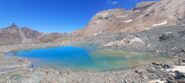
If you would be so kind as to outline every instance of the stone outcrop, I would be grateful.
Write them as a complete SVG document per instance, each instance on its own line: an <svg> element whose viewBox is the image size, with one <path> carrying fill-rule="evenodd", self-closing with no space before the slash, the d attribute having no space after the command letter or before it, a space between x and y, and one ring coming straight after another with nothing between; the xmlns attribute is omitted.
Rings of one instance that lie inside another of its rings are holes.
<svg viewBox="0 0 185 83"><path fill-rule="evenodd" d="M137 37L131 35L129 36L128 36L125 38L121 40L113 41L103 45L106 47L115 46L132 46L130 45L136 46L145 45L145 42L141 39Z"/></svg>

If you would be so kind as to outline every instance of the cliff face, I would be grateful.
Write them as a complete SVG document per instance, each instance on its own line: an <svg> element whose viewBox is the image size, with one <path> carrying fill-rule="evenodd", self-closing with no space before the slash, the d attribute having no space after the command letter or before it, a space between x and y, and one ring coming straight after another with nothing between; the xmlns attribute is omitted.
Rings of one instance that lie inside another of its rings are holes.
<svg viewBox="0 0 185 83"><path fill-rule="evenodd" d="M162 0L158 2L142 2L136 5L136 7L132 10L128 11L121 9L113 9L100 12L95 15L90 21L86 27L77 33L75 34L89 36L100 34L104 32L118 33L119 32L134 32L141 31L155 27L160 26L169 26L174 25L178 22L182 20L185 16L185 0L177 0L179 1L173 0Z"/></svg>

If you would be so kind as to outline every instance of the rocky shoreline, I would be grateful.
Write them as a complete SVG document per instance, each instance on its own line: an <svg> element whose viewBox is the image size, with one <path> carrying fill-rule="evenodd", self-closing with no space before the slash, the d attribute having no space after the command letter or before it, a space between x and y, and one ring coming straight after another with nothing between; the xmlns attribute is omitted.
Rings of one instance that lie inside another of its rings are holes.
<svg viewBox="0 0 185 83"><path fill-rule="evenodd" d="M35 48L42 47L46 47L59 46L59 44L55 44L50 43L46 44L42 44L36 45L38 44L29 45L19 45L2 47L1 48L6 50L1 50L0 57L1 61L0 70L0 82L3 83L88 83L86 82L95 83L154 83L158 81L163 82L173 83L176 82L183 82L185 81L185 77L184 71L183 73L181 69L179 71L177 67L182 66L184 69L185 65L185 59L183 56L174 58L171 62L165 63L161 63L155 62L147 64L142 65L132 69L124 70L110 71L98 72L72 71L60 71L53 68L46 67L42 68L32 68L31 66L31 62L25 59L23 59L16 57L8 57L4 55L4 52L10 51L12 50L25 49L24 47L26 46L26 49Z"/></svg>

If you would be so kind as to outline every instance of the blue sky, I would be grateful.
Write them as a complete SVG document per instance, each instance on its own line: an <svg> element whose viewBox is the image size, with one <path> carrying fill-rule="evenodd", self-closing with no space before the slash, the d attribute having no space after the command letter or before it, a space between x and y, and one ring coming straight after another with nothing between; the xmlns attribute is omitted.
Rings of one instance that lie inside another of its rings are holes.
<svg viewBox="0 0 185 83"><path fill-rule="evenodd" d="M12 23L16 23L19 27L26 26L30 27L33 29L43 32L70 32L84 27L88 22L97 12L108 9L115 8L120 8L129 9L133 7L134 5L138 0L0 0L0 27L2 28L7 26L11 24Z"/></svg>

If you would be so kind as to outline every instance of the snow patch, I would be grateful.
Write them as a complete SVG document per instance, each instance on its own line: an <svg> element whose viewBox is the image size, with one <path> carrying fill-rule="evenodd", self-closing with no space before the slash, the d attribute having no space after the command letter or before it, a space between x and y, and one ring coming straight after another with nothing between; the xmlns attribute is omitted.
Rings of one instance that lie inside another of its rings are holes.
<svg viewBox="0 0 185 83"><path fill-rule="evenodd" d="M165 81L157 80L152 80L147 83L165 83Z"/></svg>
<svg viewBox="0 0 185 83"><path fill-rule="evenodd" d="M168 23L169 22L165 21L164 22L152 25L154 26L152 27L160 26Z"/></svg>
<svg viewBox="0 0 185 83"><path fill-rule="evenodd" d="M172 72L178 71L184 73L185 73L185 66L175 66L171 69L167 69L166 71L174 71Z"/></svg>
<svg viewBox="0 0 185 83"><path fill-rule="evenodd" d="M102 33L102 31L99 32L94 34L94 36L96 36Z"/></svg>
<svg viewBox="0 0 185 83"><path fill-rule="evenodd" d="M134 20L130 19L123 22L127 23L132 22Z"/></svg>
<svg viewBox="0 0 185 83"><path fill-rule="evenodd" d="M100 17L105 18L110 14L108 12L103 12L105 13L98 13L97 16L102 16Z"/></svg>
<svg viewBox="0 0 185 83"><path fill-rule="evenodd" d="M165 32L165 34L172 34L174 32Z"/></svg>
<svg viewBox="0 0 185 83"><path fill-rule="evenodd" d="M100 21L102 20L98 20L94 22L97 24L102 22Z"/></svg>
<svg viewBox="0 0 185 83"><path fill-rule="evenodd" d="M145 30L149 30L151 28L145 28Z"/></svg>
<svg viewBox="0 0 185 83"><path fill-rule="evenodd" d="M145 42L141 39L137 37L136 37L132 39L131 38L130 43L138 43L136 42L144 44Z"/></svg>
<svg viewBox="0 0 185 83"><path fill-rule="evenodd" d="M116 17L120 18L124 18L128 16L129 15L123 15L119 16Z"/></svg>
<svg viewBox="0 0 185 83"><path fill-rule="evenodd" d="M104 45L106 47L112 46L114 43L114 42L110 42Z"/></svg>

